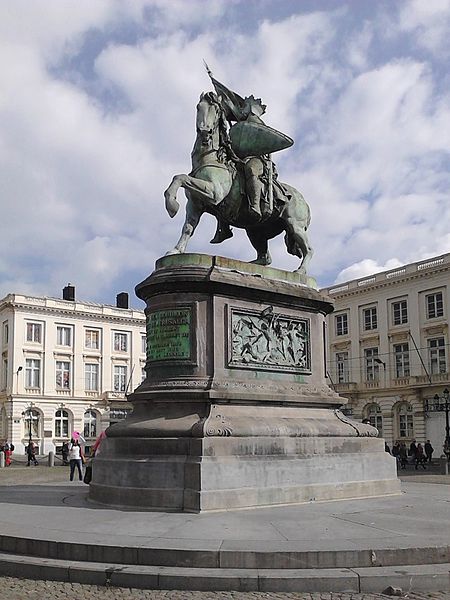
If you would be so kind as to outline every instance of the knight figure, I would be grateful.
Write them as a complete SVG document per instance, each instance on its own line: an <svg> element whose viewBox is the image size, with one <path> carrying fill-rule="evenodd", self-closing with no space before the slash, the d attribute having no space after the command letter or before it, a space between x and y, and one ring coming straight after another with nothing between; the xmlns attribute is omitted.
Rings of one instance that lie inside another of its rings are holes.
<svg viewBox="0 0 450 600"><path fill-rule="evenodd" d="M288 200L289 194L279 181L275 165L271 158L271 153L293 146L293 140L286 135L266 125L261 118L267 108L259 99L255 99L253 95L243 98L215 79L206 64L207 71L218 97L219 102L230 127L229 132L232 159L238 167L243 169L245 184L245 191L244 195L247 199L249 216L254 223L269 218L273 213L275 208L280 206ZM230 225L217 215L217 229L211 243L220 243L233 235Z"/></svg>

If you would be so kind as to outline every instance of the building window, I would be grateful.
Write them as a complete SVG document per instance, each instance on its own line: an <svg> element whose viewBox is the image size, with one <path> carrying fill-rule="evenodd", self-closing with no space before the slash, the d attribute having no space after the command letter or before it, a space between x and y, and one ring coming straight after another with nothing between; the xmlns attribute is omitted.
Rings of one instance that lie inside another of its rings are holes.
<svg viewBox="0 0 450 600"><path fill-rule="evenodd" d="M91 329L85 329L85 349L98 350L100 349L100 334L99 330Z"/></svg>
<svg viewBox="0 0 450 600"><path fill-rule="evenodd" d="M26 359L25 364L25 388L40 388L40 377L41 363L40 359Z"/></svg>
<svg viewBox="0 0 450 600"><path fill-rule="evenodd" d="M366 417L369 421L371 425L377 429L379 433L379 437L383 437L383 419L380 406L376 403L372 403L366 407L365 412Z"/></svg>
<svg viewBox="0 0 450 600"><path fill-rule="evenodd" d="M403 301L394 302L392 303L393 321L393 325L399 325L407 323L408 321L407 300L401 300Z"/></svg>
<svg viewBox="0 0 450 600"><path fill-rule="evenodd" d="M348 333L348 315L345 313L338 315L335 316L336 332L336 336L347 335Z"/></svg>
<svg viewBox="0 0 450 600"><path fill-rule="evenodd" d="M35 409L28 408L22 415L24 416L24 437L30 438L30 433L32 439L40 438L39 431L39 424L40 416L39 412Z"/></svg>
<svg viewBox="0 0 450 600"><path fill-rule="evenodd" d="M3 345L6 345L8 343L9 339L9 326L7 321L6 320L3 324L2 329L2 341Z"/></svg>
<svg viewBox="0 0 450 600"><path fill-rule="evenodd" d="M0 410L0 438L4 439L8 437L7 434L7 418L6 411L4 407L3 406Z"/></svg>
<svg viewBox="0 0 450 600"><path fill-rule="evenodd" d="M66 361L56 361L56 389L70 389L70 362Z"/></svg>
<svg viewBox="0 0 450 600"><path fill-rule="evenodd" d="M336 363L337 383L345 383L349 381L348 353L349 352L341 352L336 354Z"/></svg>
<svg viewBox="0 0 450 600"><path fill-rule="evenodd" d="M57 345L62 346L71 346L72 333L72 329L71 327L61 326L57 326Z"/></svg>
<svg viewBox="0 0 450 600"><path fill-rule="evenodd" d="M142 354L146 354L147 350L147 340L146 335L142 335L141 338L141 350Z"/></svg>
<svg viewBox="0 0 450 600"><path fill-rule="evenodd" d="M403 343L394 345L394 352L395 362L396 376L397 378L404 377L408 377L410 374L409 349L409 343Z"/></svg>
<svg viewBox="0 0 450 600"><path fill-rule="evenodd" d="M127 333L119 332L114 332L114 341L113 343L114 351L121 352L127 352L128 350L128 335Z"/></svg>
<svg viewBox="0 0 450 600"><path fill-rule="evenodd" d="M410 439L414 437L414 428L413 413L412 406L408 403L401 403L397 408L397 423L399 438L408 438Z"/></svg>
<svg viewBox="0 0 450 600"><path fill-rule="evenodd" d="M69 437L69 416L67 411L62 409L58 409L55 414L55 437L61 438L65 438Z"/></svg>
<svg viewBox="0 0 450 600"><path fill-rule="evenodd" d="M28 322L26 326L26 342L42 343L42 323L36 323Z"/></svg>
<svg viewBox="0 0 450 600"><path fill-rule="evenodd" d="M85 363L85 391L99 391L99 363Z"/></svg>
<svg viewBox="0 0 450 600"><path fill-rule="evenodd" d="M90 409L84 412L84 432L83 434L85 438L97 438L97 413L93 410Z"/></svg>
<svg viewBox="0 0 450 600"><path fill-rule="evenodd" d="M114 391L119 392L125 392L127 383L127 367L122 365L114 365L114 376L113 387Z"/></svg>
<svg viewBox="0 0 450 600"><path fill-rule="evenodd" d="M1 389L3 390L7 389L8 381L8 359L6 353L4 354L2 358L2 363L1 384Z"/></svg>
<svg viewBox="0 0 450 600"><path fill-rule="evenodd" d="M445 340L443 337L438 338L428 339L429 367L431 374L447 373L446 355Z"/></svg>
<svg viewBox="0 0 450 600"><path fill-rule="evenodd" d="M443 315L443 295L441 291L436 293L432 294L426 296L426 306L427 318L430 319L444 316Z"/></svg>
<svg viewBox="0 0 450 600"><path fill-rule="evenodd" d="M379 365L378 360L378 348L367 348L364 350L365 368L366 380L371 381L378 380Z"/></svg>
<svg viewBox="0 0 450 600"><path fill-rule="evenodd" d="M363 326L365 331L377 329L377 311L376 307L371 307L363 310Z"/></svg>

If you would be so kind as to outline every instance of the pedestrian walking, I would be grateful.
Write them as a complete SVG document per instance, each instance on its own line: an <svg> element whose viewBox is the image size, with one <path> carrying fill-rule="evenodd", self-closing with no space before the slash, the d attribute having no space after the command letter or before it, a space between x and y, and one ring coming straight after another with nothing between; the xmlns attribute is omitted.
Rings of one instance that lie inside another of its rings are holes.
<svg viewBox="0 0 450 600"><path fill-rule="evenodd" d="M69 447L69 455L68 455L70 467L70 481L73 481L75 470L76 468L78 471L79 479L81 482L83 478L82 469L82 465L84 462L84 455L78 439L74 440L72 437Z"/></svg>
<svg viewBox="0 0 450 600"><path fill-rule="evenodd" d="M64 442L61 449L63 465L68 465L69 463L68 459L69 451L69 444L68 442Z"/></svg>
<svg viewBox="0 0 450 600"><path fill-rule="evenodd" d="M14 445L6 440L3 446L3 450L5 455L5 464L6 466L10 466L12 461L12 454L14 450Z"/></svg>
<svg viewBox="0 0 450 600"><path fill-rule="evenodd" d="M385 440L385 452L389 453L390 455L391 453L391 451L389 446L387 442Z"/></svg>
<svg viewBox="0 0 450 600"><path fill-rule="evenodd" d="M417 470L419 465L421 465L423 469L426 469L425 465L426 459L425 455L424 450L420 442L417 446L416 450L415 459L415 469Z"/></svg>
<svg viewBox="0 0 450 600"><path fill-rule="evenodd" d="M399 454L400 459L401 469L406 469L406 467L408 460L408 454L406 446L404 442L403 441L400 445Z"/></svg>
<svg viewBox="0 0 450 600"><path fill-rule="evenodd" d="M32 462L36 467L38 464L38 462L36 458L36 446L32 440L30 440L28 445L26 449L28 462L27 460L27 467L28 465L29 467Z"/></svg>
<svg viewBox="0 0 450 600"><path fill-rule="evenodd" d="M417 449L416 441L417 440L413 439L410 445L408 454L411 460L411 464L415 462Z"/></svg>
<svg viewBox="0 0 450 600"><path fill-rule="evenodd" d="M431 463L432 459L432 455L434 451L434 449L431 444L429 439L428 439L425 444L424 447L426 458L429 463Z"/></svg>
<svg viewBox="0 0 450 600"><path fill-rule="evenodd" d="M394 456L395 457L398 464L400 464L400 443L397 441L396 441L392 448L392 456Z"/></svg>

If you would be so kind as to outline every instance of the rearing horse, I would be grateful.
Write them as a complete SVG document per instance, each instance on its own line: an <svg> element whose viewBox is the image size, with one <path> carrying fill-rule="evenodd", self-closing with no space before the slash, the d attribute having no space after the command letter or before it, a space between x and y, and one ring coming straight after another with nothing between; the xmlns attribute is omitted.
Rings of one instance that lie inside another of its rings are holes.
<svg viewBox="0 0 450 600"><path fill-rule="evenodd" d="M164 194L166 208L170 216L174 217L180 208L176 198L179 187L183 187L187 198L186 217L179 240L175 246L168 254L184 253L188 242L195 230L203 213L206 212L215 216L223 223L245 229L250 241L257 253L257 259L251 262L263 265L270 265L271 259L267 242L284 231L287 252L302 259L297 272L305 273L313 252L306 233L310 222L310 210L301 193L290 185L280 183L286 194L286 202L268 218L255 223L254 217L249 213L242 170L238 169L230 144L225 116L216 95L210 91L201 95L197 108L196 125L197 136L191 156L192 162L192 170L190 174L176 174Z"/></svg>

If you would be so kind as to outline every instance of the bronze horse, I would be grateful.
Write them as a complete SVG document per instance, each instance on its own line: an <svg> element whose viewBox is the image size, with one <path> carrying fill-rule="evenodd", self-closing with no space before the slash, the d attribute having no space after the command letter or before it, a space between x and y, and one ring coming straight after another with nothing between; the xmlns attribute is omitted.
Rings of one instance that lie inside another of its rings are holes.
<svg viewBox="0 0 450 600"><path fill-rule="evenodd" d="M181 235L175 247L166 254L184 253L188 242L195 230L203 213L206 212L217 217L220 223L245 229L250 241L257 253L256 264L268 265L272 262L268 247L268 241L284 231L287 252L302 259L297 272L305 273L313 252L308 240L307 231L310 221L310 209L300 192L288 184L279 184L286 196L285 201L279 204L268 217L256 222L249 210L245 195L245 181L237 159L232 150L228 137L226 120L216 94L209 92L201 95L197 108L196 123L197 135L191 156L192 162L192 170L190 174L176 174L164 194L166 209L172 218L177 214L179 207L176 197L179 188L183 186L187 199L186 216Z"/></svg>

